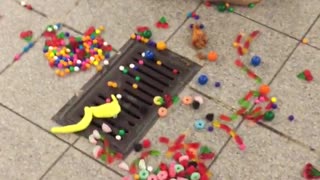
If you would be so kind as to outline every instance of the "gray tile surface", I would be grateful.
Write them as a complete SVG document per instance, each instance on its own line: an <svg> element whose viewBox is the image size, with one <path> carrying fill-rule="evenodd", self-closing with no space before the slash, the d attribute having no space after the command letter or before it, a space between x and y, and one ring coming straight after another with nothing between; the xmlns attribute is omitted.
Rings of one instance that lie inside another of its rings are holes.
<svg viewBox="0 0 320 180"><path fill-rule="evenodd" d="M104 25L107 33L105 36L109 43L118 49L127 41L132 33L135 32L137 26L149 26L154 34L153 38L156 40L166 40L182 23L185 20L187 12L194 10L200 2L200 0L189 1L185 0L179 1L167 1L143 0L139 1L133 0L113 0L107 1L97 0L87 0L85 1L81 1L79 5L65 18L65 23L80 31L84 31L91 25L97 26ZM155 24L162 16L166 17L170 27L169 29L156 29Z"/></svg>
<svg viewBox="0 0 320 180"><path fill-rule="evenodd" d="M41 39L30 52L25 55L21 60L16 63L3 74L0 77L0 84L6 85L0 87L1 94L0 101L1 102L10 108L28 118L37 124L48 130L57 125L54 121L51 120L52 116L56 114L59 109L74 95L78 92L83 85L90 79L96 71L95 68L86 72L81 72L72 74L63 78L57 77L52 69L48 65L48 63L42 52L42 48L44 45L44 39ZM75 140L77 136L73 134L67 135L57 135L71 142ZM70 31L71 34L75 34Z"/></svg>
<svg viewBox="0 0 320 180"><path fill-rule="evenodd" d="M223 145L225 143L229 136L223 132L216 128L213 133L206 130L196 131L193 125L196 119L205 119L206 113L213 113L217 116L223 113L228 115L232 113L230 110L219 105L210 100L205 98L204 103L199 110L193 110L191 107L183 105L176 105L169 109L169 115L165 118L159 119L156 123L146 135L145 138L148 138L153 143L152 148L165 152L166 147L158 143L157 144L159 136L164 136L168 137L172 140L176 139L180 134L186 132L188 135L187 141L200 142L204 145L206 145L211 148L214 152L218 152ZM88 142L88 140L84 138L80 138L78 142L75 145L75 146L92 155L92 150L94 146ZM159 164L160 161L167 161L163 155L161 158L150 158L147 163L154 167ZM187 88L178 96L183 97L187 95L199 95ZM129 164L137 157L137 153L132 152L125 161ZM116 164L111 167L123 174L127 173L118 168ZM240 120L227 124L231 127L235 127L240 121Z"/></svg>
<svg viewBox="0 0 320 180"><path fill-rule="evenodd" d="M279 108L274 121L268 124L274 128L310 146L319 150L320 148L320 144L318 140L320 136L318 132L320 125L318 120L320 110L318 105L320 96L318 92L320 88L320 74L319 70L320 66L319 60L320 56L320 51L305 45L300 45L292 57L283 68L273 83L271 84L272 94L279 98ZM314 81L309 83L296 77L300 73L306 69L309 69L312 73L314 77ZM287 119L289 115L294 115L296 119L291 122Z"/></svg>
<svg viewBox="0 0 320 180"><path fill-rule="evenodd" d="M314 26L312 28L310 32L308 33L307 38L309 40L309 44L310 44L318 48L320 48L320 19L318 19Z"/></svg>
<svg viewBox="0 0 320 180"><path fill-rule="evenodd" d="M40 0L42 1L34 0L28 0L26 1L29 5L30 3L34 9L43 13L49 18L51 19L62 20L72 9L76 7L76 6L80 0L66 0L68 1L62 0L54 0L56 1L48 0Z"/></svg>
<svg viewBox="0 0 320 180"><path fill-rule="evenodd" d="M256 40L252 42L250 53L242 58L244 63L266 82L270 80L282 64L293 49L297 42L285 36L246 19L235 14L225 13L220 13L214 10L208 10L205 6L201 6L197 12L201 17L200 22L205 25L205 29L209 38L209 42L206 48L200 51L206 53L212 50L216 51L219 55L217 62L205 62L204 67L192 81L191 86L208 95L219 99L231 106L237 107L237 101L242 97L251 89L256 89L258 85L233 63L238 57L237 50L231 45L240 31L248 34L255 30L261 31L261 35ZM194 20L189 20L168 43L169 48L197 62L201 61L194 56L197 52L191 45L191 32L189 28L189 24L194 23ZM250 65L251 54L259 55L262 59L262 64L255 68ZM209 76L209 81L207 85L201 86L197 83L197 79L202 74ZM213 84L217 81L221 82L222 88L215 88Z"/></svg>
<svg viewBox="0 0 320 180"><path fill-rule="evenodd" d="M2 107L0 107L0 129L1 133L0 137L1 145L0 149L1 153L0 162L2 162L0 166L0 179L39 179L42 175L61 154L67 147L67 145L51 135L50 135L13 113Z"/></svg>
<svg viewBox="0 0 320 180"><path fill-rule="evenodd" d="M241 8L236 8L236 12L238 12L243 15L248 17L268 26L290 35L296 38L301 39L316 18L319 14L320 5L318 0L310 0L306 1L296 0L263 0L261 4L256 5L255 9Z"/></svg>
<svg viewBox="0 0 320 180"><path fill-rule="evenodd" d="M222 179L226 180L237 179L259 180L280 179L284 179L297 180L301 179L301 172L305 164L309 162L315 163L320 157L310 151L299 146L284 138L277 135L270 131L259 126L249 128L245 126L241 126L238 132L241 136L242 135L247 146L247 150L241 153L232 142L227 145L225 149L214 164L211 169L213 171L215 179Z"/></svg>
<svg viewBox="0 0 320 180"><path fill-rule="evenodd" d="M15 2L11 0L2 0L0 6L0 16L2 16L0 19L0 28L1 26L0 35L0 41L2 45L0 47L1 60L0 65L0 72L8 65L13 61L14 56L22 51L27 44L23 39L20 39L20 32L29 30L33 31L33 35L34 39L40 36L43 30L47 20L41 16L37 14L27 10L23 9L20 5Z"/></svg>
<svg viewBox="0 0 320 180"><path fill-rule="evenodd" d="M109 170L105 167L97 163L93 160L84 155L78 151L72 148L66 152L66 153L59 161L48 173L43 179L48 180L57 180L55 179L64 180L84 180L95 179L100 180L104 179L113 180L120 180L121 178L120 176Z"/></svg>

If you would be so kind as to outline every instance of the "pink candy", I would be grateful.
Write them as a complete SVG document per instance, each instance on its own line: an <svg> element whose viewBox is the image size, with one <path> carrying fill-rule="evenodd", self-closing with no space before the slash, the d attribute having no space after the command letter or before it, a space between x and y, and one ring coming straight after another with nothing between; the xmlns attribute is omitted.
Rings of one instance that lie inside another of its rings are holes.
<svg viewBox="0 0 320 180"><path fill-rule="evenodd" d="M168 177L168 173L165 171L160 171L157 175L158 180L166 180Z"/></svg>
<svg viewBox="0 0 320 180"><path fill-rule="evenodd" d="M158 180L158 177L156 175L152 174L151 176L150 174L147 180Z"/></svg>

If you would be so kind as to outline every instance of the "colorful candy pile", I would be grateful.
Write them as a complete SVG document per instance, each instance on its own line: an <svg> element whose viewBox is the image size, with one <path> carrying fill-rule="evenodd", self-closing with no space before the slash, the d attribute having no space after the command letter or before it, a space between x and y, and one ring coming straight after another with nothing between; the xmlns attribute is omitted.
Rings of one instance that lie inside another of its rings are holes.
<svg viewBox="0 0 320 180"><path fill-rule="evenodd" d="M195 142L187 143L185 142L186 136L185 134L181 134L172 144L168 137L160 137L159 142L167 146L168 150L166 154L168 158L172 158L172 162L168 164L161 162L158 167L154 169L153 167L146 165L147 157L154 156L160 156L159 151L151 150L146 150L142 152L140 157L135 160L131 165L129 171L131 175L124 177L123 180L165 180L169 179L186 180L209 180L212 175L204 163L205 160L212 160L215 155L207 146L201 146L200 143Z"/></svg>
<svg viewBox="0 0 320 180"><path fill-rule="evenodd" d="M46 38L45 45L43 49L44 54L48 61L50 67L57 68L55 72L58 76L63 77L73 72L82 71L86 71L92 66L96 67L97 71L102 71L101 61L104 61L105 66L109 64L108 60L110 56L110 52L112 51L112 46L107 43L101 36L101 32L105 29L102 27L97 28L89 27L86 31L83 36L79 37L75 37L71 35L67 32L62 32L58 33L58 31L62 26L59 24L48 26L43 36Z"/></svg>

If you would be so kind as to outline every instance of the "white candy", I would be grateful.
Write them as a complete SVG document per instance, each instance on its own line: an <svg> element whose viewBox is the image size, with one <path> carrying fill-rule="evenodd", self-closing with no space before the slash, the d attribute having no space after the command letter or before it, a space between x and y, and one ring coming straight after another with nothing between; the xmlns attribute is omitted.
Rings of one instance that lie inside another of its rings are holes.
<svg viewBox="0 0 320 180"><path fill-rule="evenodd" d="M97 144L97 142L92 133L88 138L90 143L93 144Z"/></svg>
<svg viewBox="0 0 320 180"><path fill-rule="evenodd" d="M120 141L122 139L120 135L116 135L115 137L117 141L118 139Z"/></svg>
<svg viewBox="0 0 320 180"><path fill-rule="evenodd" d="M109 65L109 61L108 60L104 60L103 64L105 65Z"/></svg>
<svg viewBox="0 0 320 180"><path fill-rule="evenodd" d="M90 58L91 61L94 61L95 59L92 55Z"/></svg>
<svg viewBox="0 0 320 180"><path fill-rule="evenodd" d="M81 64L83 62L81 60L77 60L77 64Z"/></svg>
<svg viewBox="0 0 320 180"><path fill-rule="evenodd" d="M153 167L152 166L148 166L147 169L150 173L151 172L153 171Z"/></svg>
<svg viewBox="0 0 320 180"><path fill-rule="evenodd" d="M26 4L26 2L24 1L22 1L20 2L21 6L25 6Z"/></svg>
<svg viewBox="0 0 320 180"><path fill-rule="evenodd" d="M99 130L94 130L92 134L95 139L101 139L101 136L99 132L97 131Z"/></svg>
<svg viewBox="0 0 320 180"><path fill-rule="evenodd" d="M130 64L129 66L132 70L135 66L134 64Z"/></svg>
<svg viewBox="0 0 320 180"><path fill-rule="evenodd" d="M109 125L108 125L104 123L102 125L102 129L105 133L109 133L113 131L112 130Z"/></svg>
<svg viewBox="0 0 320 180"><path fill-rule="evenodd" d="M74 71L77 72L81 69L80 68L76 66L75 68L74 66Z"/></svg>
<svg viewBox="0 0 320 180"><path fill-rule="evenodd" d="M140 55L143 57L145 57L145 53L144 52Z"/></svg>
<svg viewBox="0 0 320 180"><path fill-rule="evenodd" d="M118 94L116 95L117 99L121 99L122 97L122 95L120 94Z"/></svg>
<svg viewBox="0 0 320 180"><path fill-rule="evenodd" d="M125 69L124 66L119 66L119 70L122 71Z"/></svg>
<svg viewBox="0 0 320 180"><path fill-rule="evenodd" d="M103 45L106 46L108 45L108 42L104 41L106 42L103 42Z"/></svg>
<svg viewBox="0 0 320 180"><path fill-rule="evenodd" d="M145 170L146 168L146 164L144 160L142 158L139 162L138 166L140 170Z"/></svg>
<svg viewBox="0 0 320 180"><path fill-rule="evenodd" d="M118 166L119 168L125 170L125 171L129 171L129 166L127 164L127 162L126 164L123 160Z"/></svg>

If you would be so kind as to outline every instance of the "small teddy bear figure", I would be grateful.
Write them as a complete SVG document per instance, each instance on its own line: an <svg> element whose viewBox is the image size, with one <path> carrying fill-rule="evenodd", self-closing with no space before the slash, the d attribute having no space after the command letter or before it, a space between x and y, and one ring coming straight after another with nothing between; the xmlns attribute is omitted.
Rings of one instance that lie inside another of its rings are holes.
<svg viewBox="0 0 320 180"><path fill-rule="evenodd" d="M201 29L199 24L194 24L192 28L193 32L192 33L192 43L195 48L200 49L205 48L206 45L208 41L208 38L205 32Z"/></svg>

